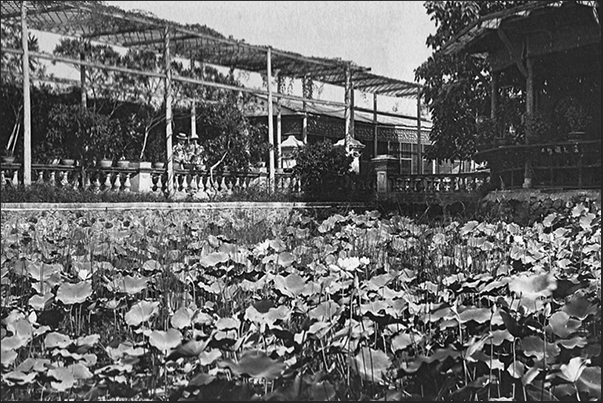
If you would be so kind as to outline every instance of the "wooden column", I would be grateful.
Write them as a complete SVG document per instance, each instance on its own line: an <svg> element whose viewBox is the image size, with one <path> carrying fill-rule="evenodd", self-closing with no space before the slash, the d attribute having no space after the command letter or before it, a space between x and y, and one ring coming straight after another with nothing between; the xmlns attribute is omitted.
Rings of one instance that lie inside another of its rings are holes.
<svg viewBox="0 0 603 403"><path fill-rule="evenodd" d="M21 14L22 44L23 52L22 59L23 81L23 109L24 113L23 118L24 139L23 182L25 186L30 186L32 181L31 166L31 110L30 93L29 62L28 39L27 14L26 7L27 2L23 1L21 4Z"/></svg>
<svg viewBox="0 0 603 403"><path fill-rule="evenodd" d="M499 92L499 72L492 72L491 87L491 110L490 117L495 120L498 113L499 96L498 92Z"/></svg>
<svg viewBox="0 0 603 403"><path fill-rule="evenodd" d="M417 172L420 176L423 172L423 162L422 143L421 120L421 98L422 94L420 90L418 90L417 95L417 155L418 161Z"/></svg>
<svg viewBox="0 0 603 403"><path fill-rule="evenodd" d="M281 101L282 103L280 96L277 99L277 115L276 138L277 151L276 166L277 169L282 169L282 149L281 145L282 141L282 114ZM278 72L276 73L277 83L277 93L281 93L282 82L282 78Z"/></svg>
<svg viewBox="0 0 603 403"><path fill-rule="evenodd" d="M191 139L195 134L196 136L196 104L195 99L191 99L191 119L190 123L191 127Z"/></svg>
<svg viewBox="0 0 603 403"><path fill-rule="evenodd" d="M268 130L269 144L272 146L269 152L269 182L270 190L274 192L275 186L275 160L274 149L273 106L273 97L271 84L272 78L271 55L271 48L269 47L267 51L267 69L266 73L267 77L268 103Z"/></svg>
<svg viewBox="0 0 603 403"><path fill-rule="evenodd" d="M86 66L80 64L80 82L81 94L80 103L82 108L85 109L87 106L87 102L86 79ZM85 62L85 45L82 39L80 43L80 60Z"/></svg>
<svg viewBox="0 0 603 403"><path fill-rule="evenodd" d="M526 61L527 74L526 79L526 112L528 116L531 116L535 111L534 77L533 66L533 58L527 58ZM524 181L522 185L523 188L532 188L532 173L531 160L526 157L524 164ZM525 135L525 143L528 144L531 142L532 133L528 130Z"/></svg>
<svg viewBox="0 0 603 403"><path fill-rule="evenodd" d="M374 147L373 157L376 157L378 152L378 117L377 110L378 112L377 105L377 93L373 93L373 121L374 125L373 132L373 149Z"/></svg>
<svg viewBox="0 0 603 403"><path fill-rule="evenodd" d="M344 96L344 102L345 106L344 113L345 129L344 140L344 144L346 151L348 151L350 142L351 134L351 75L349 63L345 65L344 72L345 77Z"/></svg>
<svg viewBox="0 0 603 403"><path fill-rule="evenodd" d="M302 121L302 140L304 144L308 144L308 130L307 126L308 124L307 107L307 103L304 99L309 98L309 94L305 91L307 83L307 77L304 77L302 87L302 98L303 96L304 100L302 103L303 114Z"/></svg>
<svg viewBox="0 0 603 403"><path fill-rule="evenodd" d="M175 192L174 185L174 167L172 143L173 130L172 125L172 98L173 98L171 61L170 48L170 31L168 26L165 29L164 51L165 67L165 92L166 114L166 140L167 162L167 192L169 196L173 196Z"/></svg>

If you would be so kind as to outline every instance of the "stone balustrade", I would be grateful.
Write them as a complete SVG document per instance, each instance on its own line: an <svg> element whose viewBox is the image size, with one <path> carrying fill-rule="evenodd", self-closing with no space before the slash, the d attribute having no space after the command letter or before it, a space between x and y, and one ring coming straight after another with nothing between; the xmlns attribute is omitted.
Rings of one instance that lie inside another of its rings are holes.
<svg viewBox="0 0 603 403"><path fill-rule="evenodd" d="M123 168L115 167L89 167L84 170L77 166L42 164L32 164L32 182L39 184L48 184L56 186L95 191L130 192L147 192L159 194L164 194L167 190L167 170L163 168L152 168L150 164L141 163L134 167ZM225 172L210 174L209 170L190 169L174 169L174 190L176 197L184 197L188 195L199 200L210 200L219 195L230 194L235 191L256 190L260 192L270 190L268 172ZM12 185L17 186L23 183L21 163L2 163L0 167L0 185L3 187ZM301 183L289 173L276 172L274 190L281 192L297 193L301 192Z"/></svg>

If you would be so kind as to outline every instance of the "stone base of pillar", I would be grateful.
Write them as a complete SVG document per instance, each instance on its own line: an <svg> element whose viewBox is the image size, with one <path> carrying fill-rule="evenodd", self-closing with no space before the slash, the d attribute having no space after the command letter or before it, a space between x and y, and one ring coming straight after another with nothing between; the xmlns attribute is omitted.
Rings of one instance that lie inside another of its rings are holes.
<svg viewBox="0 0 603 403"><path fill-rule="evenodd" d="M135 192L144 193L152 191L153 184L151 174L151 162L140 162L139 164L138 171L131 180L131 191Z"/></svg>

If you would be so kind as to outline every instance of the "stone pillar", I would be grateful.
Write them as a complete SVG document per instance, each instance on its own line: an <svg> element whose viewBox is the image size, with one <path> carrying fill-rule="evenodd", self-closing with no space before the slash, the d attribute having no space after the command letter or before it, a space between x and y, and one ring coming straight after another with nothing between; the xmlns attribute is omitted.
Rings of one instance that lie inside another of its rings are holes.
<svg viewBox="0 0 603 403"><path fill-rule="evenodd" d="M152 191L153 184L152 179L151 173L152 171L151 162L140 162L138 169L134 177L130 180L131 184L131 191L136 192L142 193L146 193Z"/></svg>
<svg viewBox="0 0 603 403"><path fill-rule="evenodd" d="M394 156L388 155L379 155L374 158L371 161L373 165L373 168L376 173L377 177L377 195L385 195L390 192L392 187L390 183L390 174L395 173L397 160Z"/></svg>

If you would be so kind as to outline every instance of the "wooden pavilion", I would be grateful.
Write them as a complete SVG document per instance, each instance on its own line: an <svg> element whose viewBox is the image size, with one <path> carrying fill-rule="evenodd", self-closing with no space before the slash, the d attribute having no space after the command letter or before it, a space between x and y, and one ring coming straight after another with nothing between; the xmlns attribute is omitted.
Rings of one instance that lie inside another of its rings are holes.
<svg viewBox="0 0 603 403"><path fill-rule="evenodd" d="M491 171L491 181L501 188L601 188L601 50L600 1L531 1L519 7L483 16L467 27L444 47L443 51L448 54L463 52L487 59L491 68L491 94L490 119L503 120L496 135L499 141L479 151L473 158L477 161L486 161ZM508 88L519 90L523 95L524 112L522 116L523 137L519 143L513 144L508 140L520 128L509 126L508 116L502 116L501 95ZM586 124L579 128L572 127L573 122Z"/></svg>
<svg viewBox="0 0 603 403"><path fill-rule="evenodd" d="M169 193L173 192L174 167L172 155L172 105L173 99L172 82L177 81L229 90L248 92L267 97L270 116L274 116L272 98L297 100L312 105L329 105L343 108L345 117L345 134L343 140L347 147L353 138L353 88L374 95L374 110L377 111L377 95L417 98L417 113L421 110L421 85L372 74L369 69L346 60L310 57L265 46L255 46L242 41L223 37L199 25L184 25L135 12L127 12L115 7L94 3L71 1L34 2L30 1L2 1L1 6L2 23L20 24L23 38L21 49L2 48L2 53L22 55L24 110L23 126L24 131L23 184L31 185L31 141L29 83L29 57L77 65L83 68L96 68L155 77L163 80L166 105L167 184ZM274 76L298 79L308 78L319 82L344 87L344 102L312 99L275 92L270 84L264 91L178 76L171 70L171 61L175 58L263 74L271 84ZM92 41L118 47L152 51L163 56L165 63L165 71L160 73L106 65L27 50L27 39L29 29ZM273 151L269 159L270 182L274 182L275 162ZM274 144L273 119L268 119L269 142ZM416 116L417 133L421 134L421 118ZM85 94L86 82L81 79L82 94Z"/></svg>

